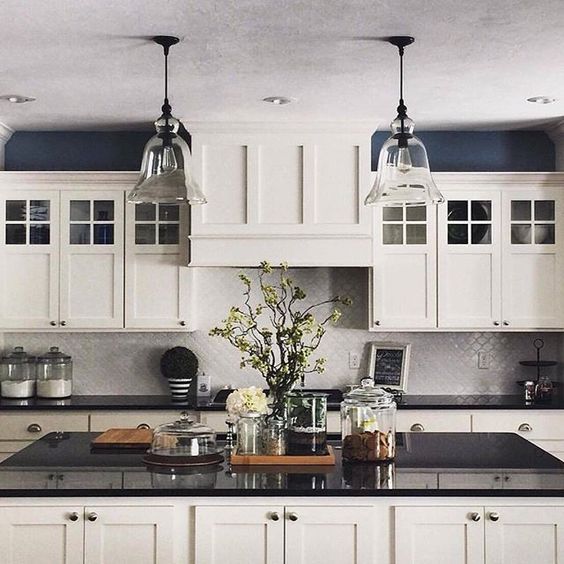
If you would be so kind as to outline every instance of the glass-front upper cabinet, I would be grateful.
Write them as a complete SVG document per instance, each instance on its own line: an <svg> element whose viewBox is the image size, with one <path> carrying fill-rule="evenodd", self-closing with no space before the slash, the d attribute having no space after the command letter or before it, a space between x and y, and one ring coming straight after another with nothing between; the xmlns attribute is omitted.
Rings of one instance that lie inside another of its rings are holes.
<svg viewBox="0 0 564 564"><path fill-rule="evenodd" d="M501 200L499 191L477 190L473 192L451 191L445 190L446 203L438 207L439 218L438 237L438 326L448 328L494 328L502 325L500 305L501 279Z"/></svg>
<svg viewBox="0 0 564 564"><path fill-rule="evenodd" d="M60 322L62 326L72 328L119 328L123 326L123 313L124 291L123 283L124 269L124 197L120 191L87 190L89 191L61 191L61 219Z"/></svg>
<svg viewBox="0 0 564 564"><path fill-rule="evenodd" d="M59 193L50 191L39 191L16 190L0 192L0 329L45 329L58 326L58 285L59 251L58 241Z"/></svg>
<svg viewBox="0 0 564 564"><path fill-rule="evenodd" d="M190 301L193 291L193 270L188 267L188 236L189 206L174 204L149 204L127 204L126 213L126 282L125 323L127 328L180 330L192 328L194 312Z"/></svg>
<svg viewBox="0 0 564 564"><path fill-rule="evenodd" d="M374 244L372 314L372 330L414 328L430 328L436 326L436 209L432 207L416 206L375 207Z"/></svg>

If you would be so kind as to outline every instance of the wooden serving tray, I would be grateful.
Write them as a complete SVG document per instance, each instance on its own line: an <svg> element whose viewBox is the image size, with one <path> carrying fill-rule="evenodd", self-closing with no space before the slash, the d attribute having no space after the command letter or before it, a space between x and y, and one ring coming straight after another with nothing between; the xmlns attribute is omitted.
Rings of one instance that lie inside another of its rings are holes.
<svg viewBox="0 0 564 564"><path fill-rule="evenodd" d="M328 454L324 455L240 455L234 450L231 455L231 465L260 465L295 466L299 465L302 466L306 465L323 466L335 465L335 455L332 447L328 445Z"/></svg>
<svg viewBox="0 0 564 564"><path fill-rule="evenodd" d="M136 448L141 449L150 447L153 437L153 433L152 429L130 429L112 428L101 434L92 441L91 446L99 448Z"/></svg>

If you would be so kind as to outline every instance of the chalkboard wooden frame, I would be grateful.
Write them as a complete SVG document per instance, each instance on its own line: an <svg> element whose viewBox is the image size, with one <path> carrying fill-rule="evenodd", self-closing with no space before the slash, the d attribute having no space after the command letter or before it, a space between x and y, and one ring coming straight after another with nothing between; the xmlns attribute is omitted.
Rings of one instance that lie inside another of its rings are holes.
<svg viewBox="0 0 564 564"><path fill-rule="evenodd" d="M369 375L374 381L375 385L400 391L406 392L407 388L409 364L411 344L392 342L371 342L370 347ZM382 366L381 358L385 355L391 358L386 367ZM390 361L392 365L390 368Z"/></svg>

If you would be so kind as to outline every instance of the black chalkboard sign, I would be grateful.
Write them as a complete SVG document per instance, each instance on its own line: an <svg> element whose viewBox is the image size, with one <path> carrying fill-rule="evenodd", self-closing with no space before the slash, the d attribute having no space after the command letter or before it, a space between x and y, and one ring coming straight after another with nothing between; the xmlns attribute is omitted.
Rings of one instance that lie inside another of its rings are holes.
<svg viewBox="0 0 564 564"><path fill-rule="evenodd" d="M402 344L382 343L372 343L371 358L370 366L371 372L371 376L374 380L375 385L397 389L405 391L407 384L407 374L409 354L409 345Z"/></svg>

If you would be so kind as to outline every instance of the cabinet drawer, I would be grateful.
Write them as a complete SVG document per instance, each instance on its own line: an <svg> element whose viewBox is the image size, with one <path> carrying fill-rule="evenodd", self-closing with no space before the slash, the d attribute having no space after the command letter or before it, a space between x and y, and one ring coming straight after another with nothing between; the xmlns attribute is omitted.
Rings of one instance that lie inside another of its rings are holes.
<svg viewBox="0 0 564 564"><path fill-rule="evenodd" d="M88 414L65 413L51 414L41 411L35 412L26 412L25 414L15 413L8 413L0 415L0 439L13 441L24 440L34 440L48 433L56 431L88 431Z"/></svg>
<svg viewBox="0 0 564 564"><path fill-rule="evenodd" d="M174 421L180 418L182 410L177 411L173 410L141 410L139 411L98 411L91 414L90 419L90 431L101 432L111 428L136 428L140 425L147 425L152 428L162 424ZM188 412L196 421L199 418L194 413Z"/></svg>
<svg viewBox="0 0 564 564"><path fill-rule="evenodd" d="M400 409L397 414L397 431L402 432L418 431L437 432L471 432L471 416L469 412L453 411L443 410L439 411L429 410L402 410Z"/></svg>
<svg viewBox="0 0 564 564"><path fill-rule="evenodd" d="M543 412L496 410L492 412L484 412L474 413L472 417L472 427L474 432L509 432L516 433L527 439L543 439L564 440L564 413L559 411Z"/></svg>

